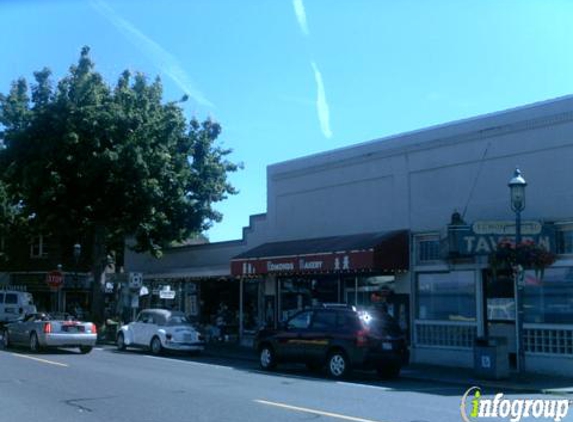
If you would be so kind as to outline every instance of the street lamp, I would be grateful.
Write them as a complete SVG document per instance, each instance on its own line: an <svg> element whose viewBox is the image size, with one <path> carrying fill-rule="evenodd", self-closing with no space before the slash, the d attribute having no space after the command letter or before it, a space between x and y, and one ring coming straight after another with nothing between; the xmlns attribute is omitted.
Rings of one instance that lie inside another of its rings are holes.
<svg viewBox="0 0 573 422"><path fill-rule="evenodd" d="M524 286L522 280L523 268L518 264L515 276L515 283L514 287L515 291L516 325L516 346L517 368L518 374L523 374L525 369L525 363L523 341L523 294ZM508 184L510 191L511 208L516 214L515 244L516 248L521 244L521 213L525 208L525 189L527 183L521 174L520 168L516 168L513 176Z"/></svg>

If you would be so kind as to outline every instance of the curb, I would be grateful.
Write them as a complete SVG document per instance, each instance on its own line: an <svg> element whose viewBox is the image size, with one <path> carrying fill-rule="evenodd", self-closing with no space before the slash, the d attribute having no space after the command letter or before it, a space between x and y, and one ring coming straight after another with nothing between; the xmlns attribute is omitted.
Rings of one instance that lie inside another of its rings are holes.
<svg viewBox="0 0 573 422"><path fill-rule="evenodd" d="M399 377L406 379L421 381L440 382L440 383L464 386L468 389L468 386L476 385L482 387L494 389L518 391L523 393L554 394L547 391L551 391L529 386L511 383L501 383L484 380L471 379L465 380L460 380L448 378L444 378L431 376L402 373Z"/></svg>

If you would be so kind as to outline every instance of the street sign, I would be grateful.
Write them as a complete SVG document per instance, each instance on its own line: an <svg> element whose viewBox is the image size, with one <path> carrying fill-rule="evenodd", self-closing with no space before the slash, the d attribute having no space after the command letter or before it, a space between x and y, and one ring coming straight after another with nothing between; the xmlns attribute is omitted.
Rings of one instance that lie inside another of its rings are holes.
<svg viewBox="0 0 573 422"><path fill-rule="evenodd" d="M50 288L54 289L58 289L62 286L64 279L63 273L61 271L55 270L48 273L46 278L46 282Z"/></svg>
<svg viewBox="0 0 573 422"><path fill-rule="evenodd" d="M142 287L143 283L143 274L140 272L130 272L129 275L128 284L129 282L129 288L133 290L138 290Z"/></svg>
<svg viewBox="0 0 573 422"><path fill-rule="evenodd" d="M175 298L176 292L170 289L172 288L168 285L169 286L165 286L159 291L159 295L160 299L166 299L171 300Z"/></svg>

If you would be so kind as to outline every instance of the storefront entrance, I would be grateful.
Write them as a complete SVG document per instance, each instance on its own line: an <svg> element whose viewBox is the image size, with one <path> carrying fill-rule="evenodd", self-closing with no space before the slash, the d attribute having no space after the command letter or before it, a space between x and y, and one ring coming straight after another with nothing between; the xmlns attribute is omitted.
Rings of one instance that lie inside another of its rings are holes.
<svg viewBox="0 0 573 422"><path fill-rule="evenodd" d="M516 368L516 317L515 296L514 281L512 271L500 271L494 276L490 270L484 270L483 273L485 326L484 331L485 336L502 340L506 344L509 355L510 366Z"/></svg>

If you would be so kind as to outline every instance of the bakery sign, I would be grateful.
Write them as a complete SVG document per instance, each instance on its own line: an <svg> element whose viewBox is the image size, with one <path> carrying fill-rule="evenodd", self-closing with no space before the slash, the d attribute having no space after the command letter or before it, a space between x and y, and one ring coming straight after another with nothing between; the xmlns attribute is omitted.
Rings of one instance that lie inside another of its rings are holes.
<svg viewBox="0 0 573 422"><path fill-rule="evenodd" d="M233 275L255 275L289 273L308 273L331 272L340 272L356 270L369 270L373 268L374 260L373 252L369 250L362 251L353 251L337 253L329 253L310 255L304 255L284 257L280 257L237 259L231 262L231 270Z"/></svg>
<svg viewBox="0 0 573 422"><path fill-rule="evenodd" d="M457 250L460 255L487 255L496 250L498 243L502 241L506 241L515 242L516 230L516 225L515 221L476 221L471 225L457 226L450 226L449 235L453 237L454 242L450 242L450 245L454 244ZM549 251L555 251L555 237L554 226L550 224L543 224L537 221L523 221L521 224L521 235L523 241L530 240L544 247Z"/></svg>

